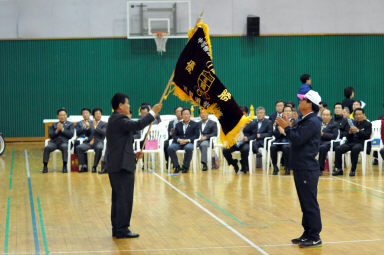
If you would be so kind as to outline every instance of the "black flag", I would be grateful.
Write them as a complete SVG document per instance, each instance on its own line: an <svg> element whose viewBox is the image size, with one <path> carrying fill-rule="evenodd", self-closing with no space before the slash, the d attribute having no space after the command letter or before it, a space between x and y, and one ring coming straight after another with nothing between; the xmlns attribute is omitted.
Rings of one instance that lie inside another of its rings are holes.
<svg viewBox="0 0 384 255"><path fill-rule="evenodd" d="M250 122L253 117L245 117L231 94L216 76L212 61L212 56L211 45L208 32L208 28L205 24L201 23L189 32L190 39L183 50L178 60L174 74L175 92L174 94L184 101L191 101L193 105L202 107L205 111L213 114L218 118L221 125L221 131L220 135L223 145L228 148L235 144L242 128L246 124Z"/></svg>

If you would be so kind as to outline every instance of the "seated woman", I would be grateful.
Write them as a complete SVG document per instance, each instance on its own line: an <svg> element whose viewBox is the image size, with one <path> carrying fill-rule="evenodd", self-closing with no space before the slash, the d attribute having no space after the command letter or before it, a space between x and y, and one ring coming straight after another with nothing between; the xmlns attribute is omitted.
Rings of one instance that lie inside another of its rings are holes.
<svg viewBox="0 0 384 255"><path fill-rule="evenodd" d="M282 151L283 153L281 160L282 165L286 166L285 167L285 175L289 175L290 173L289 158L290 148L290 144L284 132L284 130L279 131L279 127L276 123L274 128L273 135L275 137L275 141L273 143L270 148L270 152L273 166L273 175L277 175L279 171L279 169L277 165L277 157L278 151ZM293 124L295 120L292 117L292 110L291 106L285 106L283 110L283 117L289 119L292 123Z"/></svg>

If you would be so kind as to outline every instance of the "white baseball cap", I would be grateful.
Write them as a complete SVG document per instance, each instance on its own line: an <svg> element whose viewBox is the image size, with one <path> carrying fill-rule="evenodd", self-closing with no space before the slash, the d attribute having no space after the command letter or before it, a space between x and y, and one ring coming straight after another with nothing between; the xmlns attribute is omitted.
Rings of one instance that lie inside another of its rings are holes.
<svg viewBox="0 0 384 255"><path fill-rule="evenodd" d="M318 106L320 105L321 99L320 95L318 94L319 93L313 90L311 90L309 91L304 95L302 94L297 94L298 98L303 99L308 99L312 102Z"/></svg>

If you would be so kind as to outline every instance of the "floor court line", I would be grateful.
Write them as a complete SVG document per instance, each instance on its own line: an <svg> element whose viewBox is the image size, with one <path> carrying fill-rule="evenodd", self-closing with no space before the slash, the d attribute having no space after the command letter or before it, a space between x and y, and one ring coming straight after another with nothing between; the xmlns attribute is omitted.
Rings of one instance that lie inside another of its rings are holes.
<svg viewBox="0 0 384 255"><path fill-rule="evenodd" d="M215 215L210 211L184 193L177 188L158 174L154 172L153 174L159 178L161 180L167 184L173 189L186 198L212 217L234 233L235 234L260 252L261 253L265 255L269 254L266 252L243 235L235 229L221 219Z"/></svg>
<svg viewBox="0 0 384 255"><path fill-rule="evenodd" d="M384 195L384 191L375 189L368 186L364 185L354 182L341 178L337 177L332 177L332 179L341 180L351 184L355 185L368 189L381 193L383 193Z"/></svg>
<svg viewBox="0 0 384 255"><path fill-rule="evenodd" d="M29 194L30 206L32 221L33 232L35 248L35 254L40 254L39 242L38 237L37 231L35 211L33 198L32 187L30 176L29 162L28 155L28 151L29 150L25 149L25 159L27 175L28 183Z"/></svg>

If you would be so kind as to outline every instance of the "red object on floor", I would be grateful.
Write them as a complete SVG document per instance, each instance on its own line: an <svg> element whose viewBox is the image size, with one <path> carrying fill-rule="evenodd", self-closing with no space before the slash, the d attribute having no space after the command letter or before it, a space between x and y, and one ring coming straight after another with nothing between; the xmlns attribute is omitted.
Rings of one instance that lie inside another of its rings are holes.
<svg viewBox="0 0 384 255"><path fill-rule="evenodd" d="M329 162L328 157L325 162L324 172L325 171L329 171Z"/></svg>
<svg viewBox="0 0 384 255"><path fill-rule="evenodd" d="M71 172L77 172L79 171L78 158L76 154L71 154Z"/></svg>

